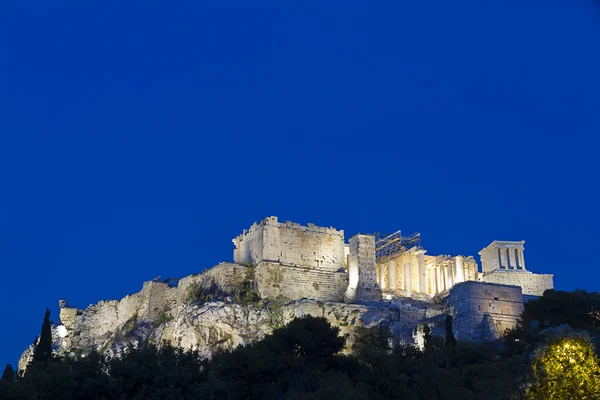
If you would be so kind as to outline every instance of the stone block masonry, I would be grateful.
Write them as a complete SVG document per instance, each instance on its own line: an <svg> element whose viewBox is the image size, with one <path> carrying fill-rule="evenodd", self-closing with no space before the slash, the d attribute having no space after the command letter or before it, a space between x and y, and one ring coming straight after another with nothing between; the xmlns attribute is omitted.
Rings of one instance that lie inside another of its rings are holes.
<svg viewBox="0 0 600 400"><path fill-rule="evenodd" d="M342 301L344 292L348 285L348 274L344 271L335 272L325 271L319 269L284 265L280 263L262 262L256 268L256 277L257 287L260 297L264 299L270 299L279 297L283 297L292 300L307 298L323 301Z"/></svg>
<svg viewBox="0 0 600 400"><path fill-rule="evenodd" d="M450 314L454 316L453 326L454 334L458 340L469 340L480 341L499 339L507 330L515 327L519 318L523 311L523 297L520 287L472 281L468 281L456 285L451 289L447 298Z"/></svg>
<svg viewBox="0 0 600 400"><path fill-rule="evenodd" d="M350 248L348 269L349 273L349 282L344 299L348 302L364 302L381 301L382 297L382 290L377 280L374 236L359 234L349 239Z"/></svg>
<svg viewBox="0 0 600 400"><path fill-rule="evenodd" d="M256 282L258 291L262 299L282 297L292 300L304 298L310 298L325 301L342 301L348 282L346 268L346 254L344 240L344 232L333 228L318 227L311 223L306 226L291 222L279 223L277 217L269 217L254 225L233 240L235 245L234 260L237 264L251 264L256 266Z"/></svg>
<svg viewBox="0 0 600 400"><path fill-rule="evenodd" d="M251 228L232 240L235 245L234 256L234 262L241 264L250 264L257 265L264 261L281 263L283 265L299 266L334 271L345 268L344 231L316 226L312 223L305 226L293 222L279 223L277 217L267 217L259 223L252 224Z"/></svg>
<svg viewBox="0 0 600 400"><path fill-rule="evenodd" d="M514 285L522 288L523 295L534 296L542 296L545 290L553 289L553 274L537 274L522 270L521 271L501 270L500 269L491 273L483 275L482 280L485 282L506 285Z"/></svg>
<svg viewBox="0 0 600 400"><path fill-rule="evenodd" d="M446 295L453 286L464 281L479 281L521 286L525 295L542 295L545 290L553 288L552 275L534 275L525 269L524 241L494 241L480 252L484 272L479 273L477 263L472 256L426 255L426 250L419 246L409 248L377 260L372 269L372 235L359 235L357 242L344 243L344 231L310 224L306 226L291 222L280 223L276 217L268 217L252 226L234 239L234 261L239 264L251 264L256 266L257 286L261 297L265 299L282 296L291 299L312 298L324 301L373 301L380 298L381 290L387 298L396 296L427 297Z"/></svg>

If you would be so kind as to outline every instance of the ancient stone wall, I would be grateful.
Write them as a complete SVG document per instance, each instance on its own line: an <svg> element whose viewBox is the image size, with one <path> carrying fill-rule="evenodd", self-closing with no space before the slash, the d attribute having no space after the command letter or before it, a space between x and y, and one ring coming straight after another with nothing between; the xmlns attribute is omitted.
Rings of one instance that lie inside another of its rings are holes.
<svg viewBox="0 0 600 400"><path fill-rule="evenodd" d="M526 271L496 270L496 271L488 274L484 274L482 278L484 282L506 285L513 285L520 286L524 295L542 296L545 290L552 289L554 288L552 274L537 274Z"/></svg>
<svg viewBox="0 0 600 400"><path fill-rule="evenodd" d="M248 230L244 230L242 234L233 239L233 242L235 246L234 253L234 262L240 264L251 264L256 265L263 261L263 255L264 245L263 243L265 227L266 225L277 224L277 217L268 217L258 223L255 222Z"/></svg>
<svg viewBox="0 0 600 400"><path fill-rule="evenodd" d="M206 291L215 290L218 292L231 295L235 294L241 286L246 276L247 266L233 263L221 263L211 268L206 270L201 274L192 275L180 279L177 288L177 303L181 305L186 303L189 292L191 286L198 285Z"/></svg>
<svg viewBox="0 0 600 400"><path fill-rule="evenodd" d="M382 298L382 290L377 280L374 236L357 234L349 240L350 249L348 269L349 275L349 283L345 295L345 301L349 302L360 301L380 301Z"/></svg>
<svg viewBox="0 0 600 400"><path fill-rule="evenodd" d="M454 317L453 326L454 334L458 340L488 340L500 338L507 330L515 327L518 319L523 311L523 300L521 288L516 286L509 286L472 281L468 281L456 285L451 289L447 299L450 312Z"/></svg>
<svg viewBox="0 0 600 400"><path fill-rule="evenodd" d="M140 302L138 310L138 320L151 321L158 317L163 312L167 309L166 292L169 287L168 285L159 280L157 281L153 281L145 282L142 290L140 293Z"/></svg>
<svg viewBox="0 0 600 400"><path fill-rule="evenodd" d="M478 277L478 268L477 263L472 256L462 258L463 262L464 280L467 281L476 281Z"/></svg>
<svg viewBox="0 0 600 400"><path fill-rule="evenodd" d="M494 241L489 245L478 253L481 256L482 272L486 274L498 269L499 270L525 270L524 251L524 245L525 241Z"/></svg>
<svg viewBox="0 0 600 400"><path fill-rule="evenodd" d="M269 217L258 223L253 224L250 229L232 240L236 247L234 251L234 262L241 264L250 263L257 265L263 261L278 262L284 265L299 266L328 270L333 272L345 267L344 231L333 228L318 227L311 223L306 226L291 222L279 223L276 217Z"/></svg>
<svg viewBox="0 0 600 400"><path fill-rule="evenodd" d="M341 301L347 286L347 275L345 269L347 261L347 251L344 242L344 232L331 228L319 227L312 224L305 226L291 222L279 223L277 217L270 217L252 225L250 229L233 240L235 246L234 259L237 264L251 263L256 266L256 282L260 296L265 299L283 296L289 299L312 298L320 300Z"/></svg>
<svg viewBox="0 0 600 400"><path fill-rule="evenodd" d="M79 310L76 308L64 306L61 305L60 310L59 319L61 323L65 326L67 330L73 331L75 329L77 322L77 318Z"/></svg>
<svg viewBox="0 0 600 400"><path fill-rule="evenodd" d="M280 296L292 300L305 298L309 298L324 301L342 301L344 293L348 285L348 274L344 271L335 272L325 271L318 268L312 268L296 266L283 265L279 263L263 262L256 267L256 278L259 295L264 299L275 298Z"/></svg>

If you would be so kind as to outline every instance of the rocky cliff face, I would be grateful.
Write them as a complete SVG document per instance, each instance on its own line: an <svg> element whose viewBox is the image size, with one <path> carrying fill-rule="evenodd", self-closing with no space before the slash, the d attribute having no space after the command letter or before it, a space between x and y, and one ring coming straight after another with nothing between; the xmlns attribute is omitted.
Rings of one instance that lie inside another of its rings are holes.
<svg viewBox="0 0 600 400"><path fill-rule="evenodd" d="M425 319L444 311L427 303L407 298L388 302L361 304L348 304L305 299L288 301L284 298L273 299L268 302L257 300L248 301L247 290L253 283L252 271L239 264L222 263L199 275L188 276L180 280L177 287L172 287L158 279L144 283L142 291L118 300L102 301L83 310L69 307L65 301L61 301L60 323L53 327L54 349L57 354L72 356L89 352L93 347L112 356L129 344L134 344L142 340L149 340L158 343L166 342L186 349L193 348L208 358L217 349L230 349L259 340L294 318L306 315L324 317L347 338L347 349L352 345L355 328L359 326L370 327L384 324L390 327L395 340L412 342L418 324ZM32 353L31 347L23 353L19 363L19 370L25 369Z"/></svg>

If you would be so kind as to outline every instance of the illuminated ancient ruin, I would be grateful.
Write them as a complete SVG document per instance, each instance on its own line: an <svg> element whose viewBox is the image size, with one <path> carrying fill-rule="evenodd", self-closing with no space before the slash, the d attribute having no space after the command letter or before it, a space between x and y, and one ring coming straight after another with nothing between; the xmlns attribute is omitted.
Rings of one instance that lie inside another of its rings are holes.
<svg viewBox="0 0 600 400"><path fill-rule="evenodd" d="M467 281L474 281L519 286L526 296L541 296L546 289L553 289L552 274L534 274L526 269L524 255L524 241L494 241L480 252L482 268L481 273L473 256L429 255L421 245L419 233L404 237L399 231L378 239L373 235L357 235L344 242L344 230L320 227L310 224L304 226L291 222L279 223L277 217L268 217L252 226L234 239L234 262L240 264L252 264L256 266L258 289L262 298L282 296L292 299L309 298L327 301L376 301L384 298L409 297L424 299L446 293L457 284Z"/></svg>

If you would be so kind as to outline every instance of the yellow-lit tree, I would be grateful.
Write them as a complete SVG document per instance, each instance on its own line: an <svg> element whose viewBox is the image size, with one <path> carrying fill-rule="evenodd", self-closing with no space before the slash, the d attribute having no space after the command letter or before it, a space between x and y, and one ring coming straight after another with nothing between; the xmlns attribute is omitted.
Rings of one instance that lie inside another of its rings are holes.
<svg viewBox="0 0 600 400"><path fill-rule="evenodd" d="M586 332L574 332L563 327L552 331L544 343L534 352L532 362L533 383L527 389L527 399L533 400L592 399L600 399L600 369L593 345Z"/></svg>

